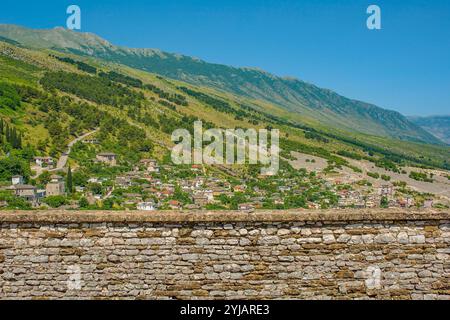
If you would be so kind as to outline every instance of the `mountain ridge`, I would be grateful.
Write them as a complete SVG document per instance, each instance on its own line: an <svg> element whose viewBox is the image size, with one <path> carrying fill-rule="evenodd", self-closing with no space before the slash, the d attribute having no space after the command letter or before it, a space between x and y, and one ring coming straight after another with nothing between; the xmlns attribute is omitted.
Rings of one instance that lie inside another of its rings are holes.
<svg viewBox="0 0 450 320"><path fill-rule="evenodd" d="M137 152L134 159L149 146L141 134L132 128L141 128L153 146L158 149L153 157L161 157L160 142L165 141L170 146L170 135L176 128L190 128L194 119L201 119L206 127L227 128L280 128L282 156L290 160L292 150L323 157L333 163L343 165L347 162L338 155L369 159L384 167L395 167L393 162L403 165L407 163L422 166L448 169L449 146L409 142L334 129L326 131L312 121L302 126L303 117L261 100L254 100L205 87L201 87L92 57L86 58L52 50L38 50L23 46L19 47L0 41L0 112L4 121L20 133L24 146L30 145L44 155L56 156L63 151L70 138L97 128L100 121L105 127L103 136L108 135L110 131L118 125L129 134L140 134L134 138L122 139L123 134L113 135L114 141L102 142L103 151L114 152L130 157L129 147Z"/></svg>
<svg viewBox="0 0 450 320"><path fill-rule="evenodd" d="M419 126L431 133L444 142L450 146L450 115L437 115L435 116L428 116L424 117L418 116L414 116L408 117L409 120Z"/></svg>
<svg viewBox="0 0 450 320"><path fill-rule="evenodd" d="M92 33L86 33L74 32L61 28L33 30L11 25L0 25L0 36L25 45L42 49L51 49L88 57L93 57L125 65L137 69L153 73L199 86L204 86L254 99L263 100L282 107L290 112L294 112L306 117L314 119L325 126L337 128L379 136L392 137L397 139L435 144L443 144L438 138L411 122L398 112L384 109L375 105L352 99L347 98L328 89L323 89L301 80L290 77L280 77L260 69L247 67L235 67L212 63L180 54L173 54L158 49L130 48L114 45L99 36Z"/></svg>

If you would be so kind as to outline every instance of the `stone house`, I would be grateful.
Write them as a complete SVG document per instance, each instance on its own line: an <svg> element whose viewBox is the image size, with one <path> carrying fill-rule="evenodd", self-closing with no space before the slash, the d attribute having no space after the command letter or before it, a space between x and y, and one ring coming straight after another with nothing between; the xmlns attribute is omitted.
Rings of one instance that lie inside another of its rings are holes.
<svg viewBox="0 0 450 320"><path fill-rule="evenodd" d="M382 185L379 189L379 195L384 196L391 196L393 193L393 186L389 185Z"/></svg>
<svg viewBox="0 0 450 320"><path fill-rule="evenodd" d="M18 175L16 175L12 177L12 185L20 185L24 184L24 180L22 176Z"/></svg>
<svg viewBox="0 0 450 320"><path fill-rule="evenodd" d="M113 153L105 152L104 153L100 153L96 155L96 159L101 162L107 164L111 166L116 166L117 164L117 155Z"/></svg>
<svg viewBox="0 0 450 320"><path fill-rule="evenodd" d="M37 189L35 186L29 185L20 184L12 185L12 189L15 195L15 196L24 198L28 201L33 202L37 200L38 198L37 193Z"/></svg>
<svg viewBox="0 0 450 320"><path fill-rule="evenodd" d="M168 204L170 208L170 209L174 210L178 210L182 209L182 206L180 202L176 200L170 200L168 203Z"/></svg>
<svg viewBox="0 0 450 320"><path fill-rule="evenodd" d="M233 190L234 192L238 192L243 193L245 192L247 188L246 185L238 185L234 187Z"/></svg>
<svg viewBox="0 0 450 320"><path fill-rule="evenodd" d="M276 205L284 205L285 203L284 199L280 198L275 198L277 199L273 199L273 203Z"/></svg>
<svg viewBox="0 0 450 320"><path fill-rule="evenodd" d="M217 187L212 189L213 197L217 197L221 195L226 193L228 191L225 188L221 187Z"/></svg>
<svg viewBox="0 0 450 320"><path fill-rule="evenodd" d="M142 195L137 193L125 193L123 194L124 198L125 198L129 200L134 201L135 203L143 201L142 200Z"/></svg>
<svg viewBox="0 0 450 320"><path fill-rule="evenodd" d="M34 158L36 165L38 165L40 167L52 167L54 165L54 161L53 158L49 157L36 157Z"/></svg>
<svg viewBox="0 0 450 320"><path fill-rule="evenodd" d="M369 198L365 200L365 207L368 208L375 208L376 206L377 201L373 198Z"/></svg>
<svg viewBox="0 0 450 320"><path fill-rule="evenodd" d="M191 167L191 171L198 172L200 172L202 170L202 166L198 164L193 164Z"/></svg>
<svg viewBox="0 0 450 320"><path fill-rule="evenodd" d="M144 166L146 168L147 172L159 172L160 169L158 164L156 160L152 159L142 159L141 161L140 159L140 164Z"/></svg>
<svg viewBox="0 0 450 320"><path fill-rule="evenodd" d="M141 202L136 205L137 210L148 211L152 211L156 210L156 207L154 202Z"/></svg>
<svg viewBox="0 0 450 320"><path fill-rule="evenodd" d="M92 177L88 179L88 183L97 183L101 184L102 182L99 178L95 177Z"/></svg>
<svg viewBox="0 0 450 320"><path fill-rule="evenodd" d="M207 197L209 203L215 202L214 201L214 194L212 190L205 190L201 193L206 197Z"/></svg>
<svg viewBox="0 0 450 320"><path fill-rule="evenodd" d="M238 209L241 211L248 212L253 212L255 209L254 205L249 203L243 203L238 205Z"/></svg>
<svg viewBox="0 0 450 320"><path fill-rule="evenodd" d="M99 140L95 138L86 138L88 139L84 139L82 142L82 143L89 144L99 144Z"/></svg>
<svg viewBox="0 0 450 320"><path fill-rule="evenodd" d="M408 198L402 198L397 200L398 205L402 208L409 208L413 206L414 204L414 199L410 197L406 197Z"/></svg>
<svg viewBox="0 0 450 320"><path fill-rule="evenodd" d="M50 176L51 180L46 186L46 196L55 196L64 195L65 193L65 183L62 177L57 175L52 175L51 178Z"/></svg>
<svg viewBox="0 0 450 320"><path fill-rule="evenodd" d="M130 177L126 176L118 176L115 178L115 182L116 186L123 188L126 188L132 185L132 182Z"/></svg>
<svg viewBox="0 0 450 320"><path fill-rule="evenodd" d="M204 205L208 204L208 198L202 194L196 194L198 195L194 195L193 198L194 204L198 205L199 206L206 206Z"/></svg>
<svg viewBox="0 0 450 320"><path fill-rule="evenodd" d="M282 186L284 185L280 186L279 185L278 190L281 192L287 192L291 191L291 187L289 186Z"/></svg>
<svg viewBox="0 0 450 320"><path fill-rule="evenodd" d="M45 198L46 196L46 190L44 189L37 189L37 198L40 199Z"/></svg>

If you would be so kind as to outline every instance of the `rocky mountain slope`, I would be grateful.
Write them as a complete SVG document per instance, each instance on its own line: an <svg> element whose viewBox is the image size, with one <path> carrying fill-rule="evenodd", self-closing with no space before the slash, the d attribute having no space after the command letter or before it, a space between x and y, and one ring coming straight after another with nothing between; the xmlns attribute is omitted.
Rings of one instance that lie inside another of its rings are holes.
<svg viewBox="0 0 450 320"><path fill-rule="evenodd" d="M404 140L438 144L443 143L434 136L418 126L412 123L398 112L386 110L370 104L344 97L332 91L315 86L297 79L279 77L260 70L249 68L237 68L224 65L213 64L187 56L169 53L154 49L134 49L116 46L93 34L72 32L61 28L57 28L49 30L34 30L12 25L0 25L0 36L4 41L28 47L56 50L81 56L98 58L105 61L119 63L133 68L155 73L170 78L196 85L205 86L244 97L264 101L282 108L287 111L301 116L297 122L307 123L311 121L319 124L324 129L337 128L348 131Z"/></svg>
<svg viewBox="0 0 450 320"><path fill-rule="evenodd" d="M444 142L450 145L450 116L431 116L429 117L409 117L409 120L419 126L431 133L438 138Z"/></svg>

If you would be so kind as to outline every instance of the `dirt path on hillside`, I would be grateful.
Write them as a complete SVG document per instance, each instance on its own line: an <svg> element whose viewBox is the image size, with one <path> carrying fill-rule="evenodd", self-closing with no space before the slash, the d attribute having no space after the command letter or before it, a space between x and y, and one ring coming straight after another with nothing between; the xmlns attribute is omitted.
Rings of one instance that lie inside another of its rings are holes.
<svg viewBox="0 0 450 320"><path fill-rule="evenodd" d="M98 128L90 132L84 134L76 138L70 142L69 143L66 152L63 153L58 160L56 167L53 169L47 171L51 172L62 171L66 165L72 148L76 143L83 140L89 136L97 132L99 130Z"/></svg>

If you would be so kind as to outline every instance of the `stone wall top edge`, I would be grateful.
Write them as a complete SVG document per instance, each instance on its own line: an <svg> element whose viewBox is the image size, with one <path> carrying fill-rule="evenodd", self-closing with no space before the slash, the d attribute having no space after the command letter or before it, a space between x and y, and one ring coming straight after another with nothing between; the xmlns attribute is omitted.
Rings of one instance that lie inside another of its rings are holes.
<svg viewBox="0 0 450 320"><path fill-rule="evenodd" d="M101 223L105 222L122 223L190 223L213 222L228 223L241 222L334 222L391 221L413 221L436 220L450 220L450 210L419 210L415 211L407 210L389 209L381 210L376 210L260 210L250 213L235 211L158 211L154 212L134 211L70 211L58 210L36 211L0 211L0 223Z"/></svg>

